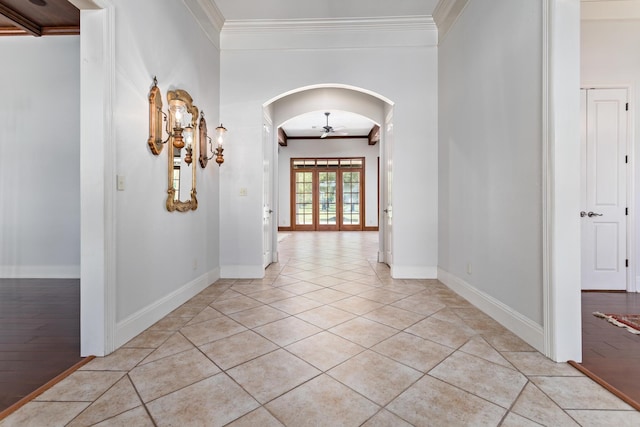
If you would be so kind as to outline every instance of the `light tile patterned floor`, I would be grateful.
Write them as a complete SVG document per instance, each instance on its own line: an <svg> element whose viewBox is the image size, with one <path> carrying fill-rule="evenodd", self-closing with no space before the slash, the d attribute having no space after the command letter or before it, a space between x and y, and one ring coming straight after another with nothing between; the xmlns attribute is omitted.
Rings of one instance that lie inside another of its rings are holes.
<svg viewBox="0 0 640 427"><path fill-rule="evenodd" d="M377 233L291 233L280 236L280 262L269 267L263 280L220 280L112 354L93 361L0 423L4 426L330 426L503 426L640 425L640 414L570 366L553 363L436 280L392 280L387 266L375 262L377 251Z"/></svg>

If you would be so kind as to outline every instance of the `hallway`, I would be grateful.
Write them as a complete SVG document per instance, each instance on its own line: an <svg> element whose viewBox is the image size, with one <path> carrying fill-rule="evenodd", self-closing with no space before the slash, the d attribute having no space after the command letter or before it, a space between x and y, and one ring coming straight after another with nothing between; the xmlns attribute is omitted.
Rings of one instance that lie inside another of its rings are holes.
<svg viewBox="0 0 640 427"><path fill-rule="evenodd" d="M468 425L505 426L640 425L640 414L567 364L554 364L436 280L391 280L388 266L377 263L377 232L299 232L282 235L279 244L280 262L270 266L262 280L219 280L108 357L95 359L0 423L1 426L64 426L107 425L264 426L343 425L347 426Z"/></svg>

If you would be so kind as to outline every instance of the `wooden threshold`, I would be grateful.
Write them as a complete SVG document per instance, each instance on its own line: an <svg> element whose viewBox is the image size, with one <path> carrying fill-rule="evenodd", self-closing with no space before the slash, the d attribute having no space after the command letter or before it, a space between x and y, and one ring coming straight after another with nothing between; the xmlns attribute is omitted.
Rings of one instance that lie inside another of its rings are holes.
<svg viewBox="0 0 640 427"><path fill-rule="evenodd" d="M640 412L640 404L632 398L595 374L585 367L578 363L570 359L567 363L569 364L600 385L613 394Z"/></svg>
<svg viewBox="0 0 640 427"><path fill-rule="evenodd" d="M0 414L0 421L8 416L46 391L58 383L95 358L95 356L89 356L75 364L43 385L38 388L4 410Z"/></svg>

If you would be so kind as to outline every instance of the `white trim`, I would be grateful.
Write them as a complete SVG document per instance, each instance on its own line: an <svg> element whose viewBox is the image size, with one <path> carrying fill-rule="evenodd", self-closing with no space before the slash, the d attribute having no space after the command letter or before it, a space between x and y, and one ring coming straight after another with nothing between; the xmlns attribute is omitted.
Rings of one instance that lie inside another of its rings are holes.
<svg viewBox="0 0 640 427"><path fill-rule="evenodd" d="M395 264L390 265L391 273L391 277L395 279L436 279L438 276L438 268L434 266L402 266Z"/></svg>
<svg viewBox="0 0 640 427"><path fill-rule="evenodd" d="M227 265L220 267L220 277L226 279L258 279L264 277L264 269L262 265Z"/></svg>
<svg viewBox="0 0 640 427"><path fill-rule="evenodd" d="M549 79L550 69L550 21L550 0L545 0L541 3L543 8L542 19L542 132L542 214L542 280L544 345L542 352L548 357L555 352L554 335L553 331L554 317L551 308L553 303L551 289L551 270L550 266L552 262L551 250L552 246L552 234L550 227L552 220L552 191L551 184L552 180L550 166L551 161L550 152L551 131L549 122L552 118L549 111L551 91Z"/></svg>
<svg viewBox="0 0 640 427"><path fill-rule="evenodd" d="M81 179L81 263L80 267L81 287L81 356L91 355L102 356L115 350L114 339L116 310L115 303L116 290L115 157L115 133L113 119L113 109L115 93L115 34L114 9L109 0L100 0L95 3L103 9L92 8L81 11L81 145L80 175Z"/></svg>
<svg viewBox="0 0 640 427"><path fill-rule="evenodd" d="M169 294L136 312L116 324L116 336L115 343L118 348L133 338L202 291L219 279L219 269L215 269L187 283Z"/></svg>
<svg viewBox="0 0 640 427"><path fill-rule="evenodd" d="M216 5L214 1L206 0L183 0L183 2L187 8L191 13L195 20L206 35L216 48L220 49L220 32L224 24L225 19L224 17Z"/></svg>
<svg viewBox="0 0 640 427"><path fill-rule="evenodd" d="M115 105L116 89L116 75L115 66L116 62L115 45L115 8L111 4L111 0L104 0L106 15L106 25L104 39L105 81L104 94L104 107L105 115L104 119L105 145L104 163L105 217L105 312L105 355L117 350L115 343L116 323L116 272L117 268L116 245L116 220L117 216L116 207L116 159L117 159L115 122L113 118Z"/></svg>
<svg viewBox="0 0 640 427"><path fill-rule="evenodd" d="M53 279L57 278L72 279L80 279L80 265L0 265L0 278L42 278Z"/></svg>
<svg viewBox="0 0 640 427"><path fill-rule="evenodd" d="M624 86L627 88L627 100L629 103L627 122L628 129L627 134L627 154L628 158L627 171L627 205L629 208L629 214L627 220L627 256L629 260L628 277L628 292L640 292L637 280L633 280L638 272L637 258L636 254L638 249L636 235L637 230L636 225L638 218L638 214L635 209L636 203L636 176L637 172L636 159L635 133L636 125L636 116L635 112L636 100L634 99L635 89L632 84Z"/></svg>
<svg viewBox="0 0 640 427"><path fill-rule="evenodd" d="M437 46L437 28L431 16L411 16L403 17L328 19L258 20L226 20L221 31L221 47L225 50L306 49L338 49L380 47L417 46Z"/></svg>
<svg viewBox="0 0 640 427"><path fill-rule="evenodd" d="M543 0L543 104L542 113L543 139L542 143L543 157L542 183L543 197L542 215L543 223L543 273L542 278L544 343L543 354L557 362L572 360L578 362L582 361L580 258L580 225L578 213L580 209L580 136L579 132L580 42L580 1L569 2L562 0Z"/></svg>
<svg viewBox="0 0 640 427"><path fill-rule="evenodd" d="M433 17L438 29L439 42L442 42L450 29L454 26L458 18L466 7L469 1L470 0L440 0L433 12Z"/></svg>
<svg viewBox="0 0 640 427"><path fill-rule="evenodd" d="M500 301L485 293L477 289L462 279L438 267L438 280L505 327L521 338L530 345L539 351L543 351L544 345L544 334L542 326L516 311Z"/></svg>
<svg viewBox="0 0 640 427"><path fill-rule="evenodd" d="M421 16L381 17L359 18L304 19L227 20L222 28L226 32L260 33L267 31L281 31L310 32L323 31L327 32L336 31L362 31L366 32L398 30L402 31L411 30L437 30L432 16L424 15Z"/></svg>

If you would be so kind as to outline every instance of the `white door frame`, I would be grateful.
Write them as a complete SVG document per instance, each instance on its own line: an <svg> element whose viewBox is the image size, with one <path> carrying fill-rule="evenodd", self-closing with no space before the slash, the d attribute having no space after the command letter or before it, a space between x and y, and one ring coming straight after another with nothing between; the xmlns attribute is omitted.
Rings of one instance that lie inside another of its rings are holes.
<svg viewBox="0 0 640 427"><path fill-rule="evenodd" d="M380 144L380 151L382 155L382 166L379 171L380 176L379 178L382 183L381 190L382 194L379 195L379 246L380 250L377 261L385 263L391 268L391 275L393 278L393 255L394 251L393 244L393 154L394 141L393 122L393 115L394 111L393 106L386 106L385 111L385 119L382 125L383 132Z"/></svg>
<svg viewBox="0 0 640 427"><path fill-rule="evenodd" d="M274 248L274 241L277 241L277 235L275 240L273 235L277 233L277 227L274 220L275 215L274 194L274 168L275 160L273 146L274 148L274 131L271 117L265 109L263 113L263 130L262 134L263 164L263 228L265 219L269 216L270 229L268 233L263 229L263 268L274 262L274 255L276 251ZM265 257L265 248L269 254Z"/></svg>
<svg viewBox="0 0 640 427"><path fill-rule="evenodd" d="M543 257L543 330L545 355L555 361L582 360L581 316L580 224L579 220L580 194L580 91L580 1L543 0L542 38L543 44L542 143L543 157L542 183Z"/></svg>
<svg viewBox="0 0 640 427"><path fill-rule="evenodd" d="M81 191L81 273L80 321L81 356L95 355L103 356L115 350L116 313L116 282L115 171L116 149L113 116L115 85L115 33L113 4L107 0L84 1L74 2L81 11L81 163L80 167Z"/></svg>

